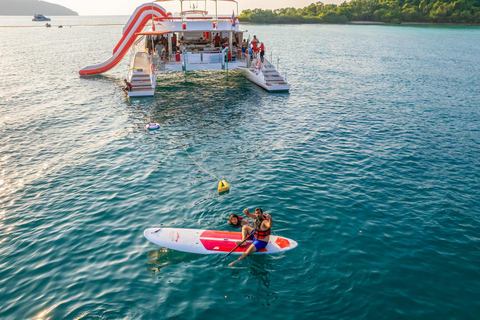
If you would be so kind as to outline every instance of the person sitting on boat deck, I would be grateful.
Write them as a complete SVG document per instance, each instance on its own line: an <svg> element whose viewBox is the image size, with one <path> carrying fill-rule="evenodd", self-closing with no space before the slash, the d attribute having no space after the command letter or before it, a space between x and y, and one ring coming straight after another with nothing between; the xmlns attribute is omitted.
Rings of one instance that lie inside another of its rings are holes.
<svg viewBox="0 0 480 320"><path fill-rule="evenodd" d="M255 219L253 228L245 224L242 229L242 240L235 243L242 246L248 245L244 241L247 237L253 240L253 242L247 250L236 260L230 263L229 266L233 266L233 264L239 261L244 259L251 254L257 251L264 249L267 245L270 239L271 228L273 227L273 222L272 217L266 212L265 216L261 208L255 208L255 214L250 213L247 208L242 212L247 216L251 218Z"/></svg>
<svg viewBox="0 0 480 320"><path fill-rule="evenodd" d="M227 46L229 42L229 39L227 38L221 38L220 43L221 43L221 47L224 48L225 48L226 44Z"/></svg>
<svg viewBox="0 0 480 320"><path fill-rule="evenodd" d="M236 214L232 214L230 217L229 221L228 219L228 224L232 225L234 227L240 227L249 223L244 219Z"/></svg>
<svg viewBox="0 0 480 320"><path fill-rule="evenodd" d="M163 44L166 51L168 51L168 42L167 38L163 37L163 34L161 40L161 41Z"/></svg>
<svg viewBox="0 0 480 320"><path fill-rule="evenodd" d="M145 42L146 46L147 51L148 49L148 54L151 55L152 55L152 53L154 45L154 41L155 41L153 37L147 36L147 38Z"/></svg>
<svg viewBox="0 0 480 320"><path fill-rule="evenodd" d="M219 33L216 33L215 37L214 38L214 46L216 47L220 47L220 38Z"/></svg>
<svg viewBox="0 0 480 320"><path fill-rule="evenodd" d="M260 45L259 49L260 51L260 57L262 64L264 61L265 48L263 42L261 42Z"/></svg>

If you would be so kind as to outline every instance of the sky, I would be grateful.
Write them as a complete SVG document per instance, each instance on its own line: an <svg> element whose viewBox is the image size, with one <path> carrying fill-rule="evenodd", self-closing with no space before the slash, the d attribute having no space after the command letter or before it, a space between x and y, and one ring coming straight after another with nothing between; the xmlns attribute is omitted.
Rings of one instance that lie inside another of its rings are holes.
<svg viewBox="0 0 480 320"><path fill-rule="evenodd" d="M66 7L76 12L80 15L131 15L139 5L149 2L145 0L56 0L45 0L48 2L58 4ZM302 8L319 0L238 0L239 11L256 8L267 9L274 9L288 7ZM179 1L170 1L168 2L157 2L161 6L173 13L181 11ZM231 13L236 7L236 3L218 2L218 9L219 13ZM200 1L184 2L184 10L190 8L190 4L194 4L204 10L205 1ZM207 10L210 14L214 14L215 10L215 4L212 0L207 0ZM321 2L328 3L333 3L340 4L344 0L327 0Z"/></svg>

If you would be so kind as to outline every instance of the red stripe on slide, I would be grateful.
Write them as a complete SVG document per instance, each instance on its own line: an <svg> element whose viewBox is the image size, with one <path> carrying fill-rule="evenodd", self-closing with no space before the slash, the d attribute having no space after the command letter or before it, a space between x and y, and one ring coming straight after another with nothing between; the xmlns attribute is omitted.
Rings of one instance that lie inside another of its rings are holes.
<svg viewBox="0 0 480 320"><path fill-rule="evenodd" d="M146 6L139 10L136 15L134 19L133 18L131 22L127 29L123 34L122 38L121 39L116 46L113 51L113 54L115 54L118 48L129 33L133 27L133 26L137 21L142 13L148 10L152 9L151 5L146 5ZM153 16L158 19L162 20L167 17L166 13L160 9L156 7L153 7L153 9L156 13L160 13L163 17L155 15Z"/></svg>
<svg viewBox="0 0 480 320"><path fill-rule="evenodd" d="M80 70L79 73L81 75L92 75L106 72L116 66L124 57L128 52L138 36L135 35L128 39L128 41L121 52L120 52L114 60L108 64L102 67L94 69ZM138 30L142 29L144 24L151 18L145 16L141 23L138 27L136 31L138 32Z"/></svg>
<svg viewBox="0 0 480 320"><path fill-rule="evenodd" d="M151 18L150 16L145 16L135 31L134 35L128 39L123 49L112 62L105 66L98 68L94 69L80 70L79 73L81 75L92 75L106 72L118 64L124 57L127 54L137 37L135 34L144 28L146 24ZM163 17L167 17L165 12L155 7L154 8L154 17L163 18L159 14L163 15ZM149 9L149 7L144 7L136 16L129 27L128 31L130 31L133 26L137 21L139 17L139 13ZM128 33L127 31L118 43L114 50L114 56L118 48L126 39L125 38Z"/></svg>

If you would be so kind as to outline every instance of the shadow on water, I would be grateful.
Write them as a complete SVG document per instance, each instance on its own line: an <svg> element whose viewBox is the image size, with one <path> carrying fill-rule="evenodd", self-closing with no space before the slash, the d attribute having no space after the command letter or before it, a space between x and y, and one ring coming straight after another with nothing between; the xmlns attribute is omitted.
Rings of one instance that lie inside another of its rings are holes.
<svg viewBox="0 0 480 320"><path fill-rule="evenodd" d="M272 269L271 259L266 255L260 255L256 256L247 257L248 260L243 263L248 265L244 268L236 268L232 269L232 278L238 278L239 282L243 278L247 277L248 287L250 294L244 294L245 299L253 300L265 306L269 306L278 299L277 293L270 288L270 270Z"/></svg>
<svg viewBox="0 0 480 320"><path fill-rule="evenodd" d="M79 76L80 79L88 82L98 82L96 81L105 82L110 82L115 84L116 85L123 86L124 84L124 80L125 79L114 76L107 74L99 74L95 75L90 75L86 76L80 75Z"/></svg>
<svg viewBox="0 0 480 320"><path fill-rule="evenodd" d="M186 82L184 74L180 72L163 74L158 76L155 96L151 98L136 98L127 100L128 105L133 108L131 117L134 121L139 119L139 115L148 122L153 122L165 125L171 123L172 127L185 133L208 129L210 134L218 135L239 125L251 117L256 117L262 113L268 112L273 99L275 104L282 104L287 102L290 98L289 94L270 93L247 80L240 70L229 71L228 80L225 71L221 71L206 71L188 72Z"/></svg>
<svg viewBox="0 0 480 320"><path fill-rule="evenodd" d="M147 271L154 273L160 272L161 268L171 265L176 265L185 262L189 262L200 258L202 256L197 254L177 251L166 248L161 248L157 250L151 250L147 252L148 264L156 266L154 267L146 267Z"/></svg>

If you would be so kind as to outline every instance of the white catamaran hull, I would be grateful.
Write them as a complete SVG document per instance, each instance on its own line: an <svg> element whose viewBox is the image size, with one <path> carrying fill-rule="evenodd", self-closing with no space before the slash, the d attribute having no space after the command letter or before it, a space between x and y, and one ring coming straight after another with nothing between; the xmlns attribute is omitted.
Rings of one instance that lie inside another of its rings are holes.
<svg viewBox="0 0 480 320"><path fill-rule="evenodd" d="M271 83L267 81L263 72L259 72L257 75L254 70L255 69L244 69L246 78L251 81L268 91L271 92L280 92L289 91L290 89L290 84L286 83L287 84Z"/></svg>

